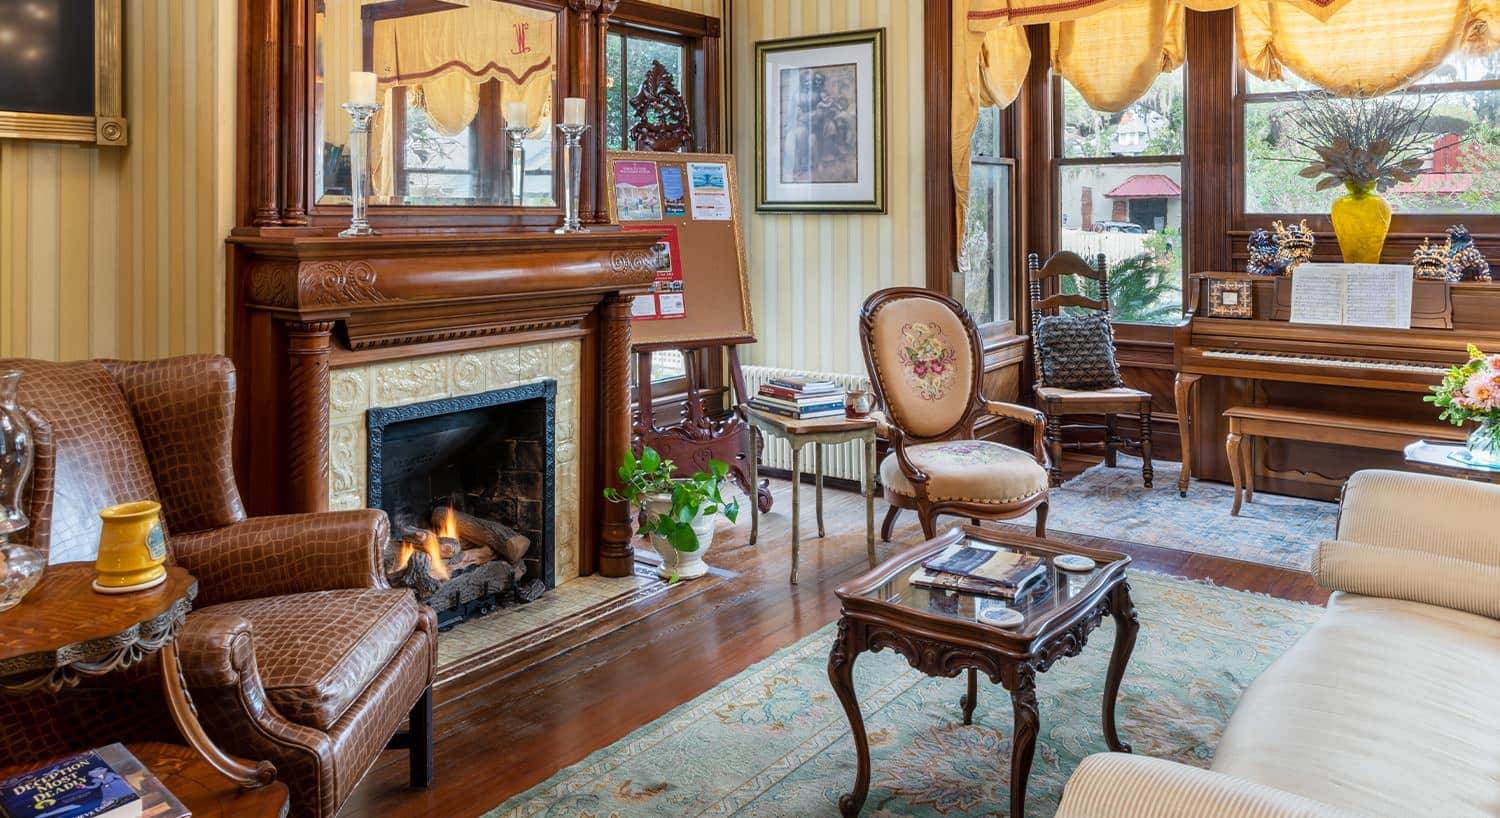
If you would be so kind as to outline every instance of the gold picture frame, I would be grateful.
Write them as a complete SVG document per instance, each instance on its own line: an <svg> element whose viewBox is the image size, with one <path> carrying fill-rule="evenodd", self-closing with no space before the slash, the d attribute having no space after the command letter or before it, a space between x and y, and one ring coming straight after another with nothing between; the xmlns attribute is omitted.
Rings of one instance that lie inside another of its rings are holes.
<svg viewBox="0 0 1500 818"><path fill-rule="evenodd" d="M0 138L74 142L123 147L129 143L123 104L123 0L93 0L93 115L30 111L0 110ZM8 79L0 75L0 81Z"/></svg>
<svg viewBox="0 0 1500 818"><path fill-rule="evenodd" d="M756 211L761 212L887 212L885 29L879 28L820 35L760 41L755 44ZM768 79L768 69L776 70Z"/></svg>

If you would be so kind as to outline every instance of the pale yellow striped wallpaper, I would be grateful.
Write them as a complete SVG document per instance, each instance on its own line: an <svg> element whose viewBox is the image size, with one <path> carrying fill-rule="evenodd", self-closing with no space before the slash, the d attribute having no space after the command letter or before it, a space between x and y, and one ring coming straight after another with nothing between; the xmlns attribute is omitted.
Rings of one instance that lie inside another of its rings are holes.
<svg viewBox="0 0 1500 818"><path fill-rule="evenodd" d="M818 371L865 372L857 336L857 315L864 298L876 289L896 285L921 285L925 280L923 165L924 121L922 59L922 0L736 0L732 3L734 140L740 172L752 295L759 343L747 351L748 362ZM754 213L754 41L868 28L886 28L888 214L779 215Z"/></svg>
<svg viewBox="0 0 1500 818"><path fill-rule="evenodd" d="M125 4L126 104L131 144L125 149L0 140L0 355L69 359L95 356L146 357L220 349L223 336L223 240L232 223L236 3L232 0L133 0Z"/></svg>

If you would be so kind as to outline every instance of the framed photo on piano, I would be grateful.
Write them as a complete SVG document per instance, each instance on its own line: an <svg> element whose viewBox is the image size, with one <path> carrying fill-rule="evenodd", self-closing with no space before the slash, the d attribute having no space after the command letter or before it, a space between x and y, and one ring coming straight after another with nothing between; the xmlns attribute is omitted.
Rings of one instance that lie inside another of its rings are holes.
<svg viewBox="0 0 1500 818"><path fill-rule="evenodd" d="M1246 280L1234 280L1214 279L1209 282L1207 313L1208 317L1219 318L1250 319L1254 314L1253 282Z"/></svg>

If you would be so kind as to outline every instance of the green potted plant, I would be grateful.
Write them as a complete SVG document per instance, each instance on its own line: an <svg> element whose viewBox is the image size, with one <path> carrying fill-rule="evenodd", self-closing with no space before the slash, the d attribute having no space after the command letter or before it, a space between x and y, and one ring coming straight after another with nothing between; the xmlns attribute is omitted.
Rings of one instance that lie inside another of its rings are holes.
<svg viewBox="0 0 1500 818"><path fill-rule="evenodd" d="M629 503L641 510L639 532L649 534L653 546L663 560L660 575L673 581L703 576L709 570L702 557L712 542L716 517L721 514L732 522L738 518L738 500L724 501L720 489L729 472L727 464L711 457L708 472L699 471L688 477L677 477L675 462L663 458L653 448L645 447L639 457L628 451L618 472L622 489L608 488L603 493L609 502Z"/></svg>

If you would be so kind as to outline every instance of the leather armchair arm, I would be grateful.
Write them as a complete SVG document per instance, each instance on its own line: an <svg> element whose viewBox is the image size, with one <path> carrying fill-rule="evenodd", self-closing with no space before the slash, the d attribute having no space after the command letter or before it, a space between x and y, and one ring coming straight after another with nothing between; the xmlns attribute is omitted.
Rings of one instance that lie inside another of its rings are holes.
<svg viewBox="0 0 1500 818"><path fill-rule="evenodd" d="M1046 417L1044 413L1032 407L999 401L985 400L984 406L986 413L993 416L1008 418L1032 426L1033 448L1033 456L1044 469L1048 467L1046 439Z"/></svg>
<svg viewBox="0 0 1500 818"><path fill-rule="evenodd" d="M199 579L198 607L237 600L334 589L388 587L382 567L382 554L389 538L389 523L383 511L359 510L251 518L230 526L171 538L170 549L175 560Z"/></svg>
<svg viewBox="0 0 1500 818"><path fill-rule="evenodd" d="M1313 800L1246 780L1161 759L1117 753L1101 753L1086 757L1068 779L1056 818L1285 818L1355 818L1354 814Z"/></svg>

